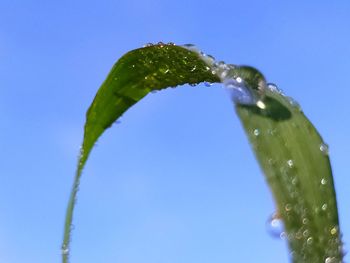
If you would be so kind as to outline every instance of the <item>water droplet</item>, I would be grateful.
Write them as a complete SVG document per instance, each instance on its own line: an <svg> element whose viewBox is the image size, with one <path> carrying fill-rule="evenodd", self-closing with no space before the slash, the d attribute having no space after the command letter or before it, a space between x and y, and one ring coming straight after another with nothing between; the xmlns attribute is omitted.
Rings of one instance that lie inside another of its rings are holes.
<svg viewBox="0 0 350 263"><path fill-rule="evenodd" d="M291 211L292 207L292 205L291 204L287 204L285 205L285 209L287 212Z"/></svg>
<svg viewBox="0 0 350 263"><path fill-rule="evenodd" d="M271 215L267 222L267 230L269 234L273 237L278 238L280 238L284 235L282 235L284 232L284 225L282 219L280 219L276 213L275 213Z"/></svg>
<svg viewBox="0 0 350 263"><path fill-rule="evenodd" d="M310 245L313 243L313 238L311 237L310 236L307 240L307 244Z"/></svg>
<svg viewBox="0 0 350 263"><path fill-rule="evenodd" d="M61 251L62 255L66 255L70 252L69 251L68 247L64 244L61 249Z"/></svg>
<svg viewBox="0 0 350 263"><path fill-rule="evenodd" d="M158 42L157 45L162 48L162 46L163 48L165 44L162 42Z"/></svg>
<svg viewBox="0 0 350 263"><path fill-rule="evenodd" d="M189 71L194 72L196 70L196 66L195 66Z"/></svg>
<svg viewBox="0 0 350 263"><path fill-rule="evenodd" d="M338 230L337 227L333 227L330 231L331 234L333 235L337 234Z"/></svg>
<svg viewBox="0 0 350 263"><path fill-rule="evenodd" d="M304 223L302 224L308 224L309 220L307 218L303 218L302 222Z"/></svg>
<svg viewBox="0 0 350 263"><path fill-rule="evenodd" d="M255 136L259 136L260 132L259 129L254 129L253 133Z"/></svg>
<svg viewBox="0 0 350 263"><path fill-rule="evenodd" d="M332 257L328 257L325 259L325 263L335 263L336 262L336 258Z"/></svg>
<svg viewBox="0 0 350 263"><path fill-rule="evenodd" d="M328 184L327 183L327 180L324 178L321 179L321 184L324 185Z"/></svg>
<svg viewBox="0 0 350 263"><path fill-rule="evenodd" d="M211 87L212 85L212 83L206 82L204 82L204 85L207 87Z"/></svg>
<svg viewBox="0 0 350 263"><path fill-rule="evenodd" d="M278 86L273 83L268 83L267 86L267 88L271 91L279 94L284 96L284 92L280 89L279 90Z"/></svg>
<svg viewBox="0 0 350 263"><path fill-rule="evenodd" d="M303 233L304 238L305 237L308 237L309 235L309 231L307 230L306 229Z"/></svg>
<svg viewBox="0 0 350 263"><path fill-rule="evenodd" d="M241 66L237 67L230 67L227 69L222 71L219 75L226 88L231 91L231 97L233 101L239 104L244 104L251 105L256 104L260 108L265 109L265 104L261 101L264 95L266 83L264 77L259 71L254 68L246 66Z"/></svg>
<svg viewBox="0 0 350 263"><path fill-rule="evenodd" d="M295 238L298 239L298 240L302 238L302 234L301 231L299 231L295 234Z"/></svg>
<svg viewBox="0 0 350 263"><path fill-rule="evenodd" d="M144 47L150 47L154 45L153 43L148 43L144 45L142 46Z"/></svg>
<svg viewBox="0 0 350 263"><path fill-rule="evenodd" d="M287 164L289 168L293 168L294 164L293 159L292 161L291 159L287 161Z"/></svg>
<svg viewBox="0 0 350 263"><path fill-rule="evenodd" d="M328 155L329 151L329 146L325 143L321 143L320 147L319 148L321 152L325 155Z"/></svg>
<svg viewBox="0 0 350 263"><path fill-rule="evenodd" d="M298 183L298 178L297 177L293 177L292 180L292 184L295 185Z"/></svg>
<svg viewBox="0 0 350 263"><path fill-rule="evenodd" d="M327 208L327 204L323 204L321 208L322 208L322 209L324 212Z"/></svg>

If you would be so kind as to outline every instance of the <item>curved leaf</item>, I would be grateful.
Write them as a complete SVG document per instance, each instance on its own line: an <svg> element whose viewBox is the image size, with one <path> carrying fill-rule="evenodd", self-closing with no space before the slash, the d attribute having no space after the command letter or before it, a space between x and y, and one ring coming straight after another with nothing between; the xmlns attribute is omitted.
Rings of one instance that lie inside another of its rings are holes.
<svg viewBox="0 0 350 263"><path fill-rule="evenodd" d="M340 235L336 200L330 163L328 155L328 148L315 128L305 116L296 102L286 97L272 85L269 86L273 88L268 89L264 101L266 108L262 109L256 106L249 106L237 105L236 110L252 145L256 156L266 176L267 181L273 193L278 209L278 214L283 220L286 231L285 235L290 247L293 262L324 262L329 263L342 261L342 247Z"/></svg>
<svg viewBox="0 0 350 263"><path fill-rule="evenodd" d="M128 109L151 91L160 90L169 87L173 87L185 84L197 84L201 82L219 82L219 78L211 72L210 67L201 59L199 54L182 47L171 44L167 44L159 43L159 44L137 49L129 52L119 59L98 91L86 115L86 122L84 132L84 137L75 178L66 214L63 245L62 246L62 255L64 263L68 262L72 220L74 207L80 179L83 168L93 146L102 133L107 129Z"/></svg>
<svg viewBox="0 0 350 263"><path fill-rule="evenodd" d="M279 214L284 222L288 242L292 252L291 256L294 262L322 262L329 263L342 261L342 250L335 194L327 147L316 130L300 110L299 106L272 87L264 92L265 81L263 75L252 67L236 67L220 63L214 63L210 57L204 57L194 49L189 50L172 44L165 45L161 43L156 45L134 50L123 56L114 66L99 90L87 113L82 148L74 183L67 210L62 254L64 263L68 262L72 218L79 182L84 165L96 141L125 111L150 92L187 83L194 84L205 81L210 82L222 82L229 87L238 85L237 93L246 96L254 96L246 101L257 100L255 105L246 105L238 104L246 100L235 99L236 109L273 193L277 204Z"/></svg>

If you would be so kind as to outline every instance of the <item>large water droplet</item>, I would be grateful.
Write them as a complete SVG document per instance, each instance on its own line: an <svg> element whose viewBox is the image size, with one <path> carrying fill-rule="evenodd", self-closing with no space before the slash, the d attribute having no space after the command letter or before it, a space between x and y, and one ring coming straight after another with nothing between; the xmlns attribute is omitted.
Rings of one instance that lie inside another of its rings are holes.
<svg viewBox="0 0 350 263"><path fill-rule="evenodd" d="M263 108L265 106L262 101L265 91L266 86L266 82L263 76L259 71L254 68L246 66L240 66L238 67L231 67L228 69L222 71L220 75L221 80L231 93L232 100L239 104L244 104L251 105L259 103L258 107Z"/></svg>
<svg viewBox="0 0 350 263"><path fill-rule="evenodd" d="M282 238L284 233L284 225L282 219L278 217L279 216L275 213L274 212L269 218L266 225L267 225L267 230L270 235L275 238Z"/></svg>
<svg viewBox="0 0 350 263"><path fill-rule="evenodd" d="M238 66L230 64L227 64L222 61L216 61L214 57L210 55L204 53L192 44L184 44L183 47L193 52L196 52L206 64L208 70L211 70L212 75L217 75L221 81L230 93L232 99L235 103L239 104L252 105L256 104L261 110L267 108L263 101L264 96L266 87L266 82L264 77L261 72L254 68L249 66Z"/></svg>

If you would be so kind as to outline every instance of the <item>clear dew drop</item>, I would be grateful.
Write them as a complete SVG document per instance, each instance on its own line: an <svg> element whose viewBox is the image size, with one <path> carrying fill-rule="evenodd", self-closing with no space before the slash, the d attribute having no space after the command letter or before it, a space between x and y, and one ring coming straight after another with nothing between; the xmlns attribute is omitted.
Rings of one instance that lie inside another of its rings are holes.
<svg viewBox="0 0 350 263"><path fill-rule="evenodd" d="M252 91L243 85L238 83L235 79L225 79L223 83L225 87L226 87L230 94L231 99L236 103L240 104L251 105L255 104L257 102L254 96Z"/></svg>
<svg viewBox="0 0 350 263"><path fill-rule="evenodd" d="M292 210L292 205L290 204L286 204L285 206L285 210L288 212Z"/></svg>
<svg viewBox="0 0 350 263"><path fill-rule="evenodd" d="M146 43L146 44L142 46L144 47L150 47L154 45L153 43Z"/></svg>
<svg viewBox="0 0 350 263"><path fill-rule="evenodd" d="M327 206L328 208L327 204L323 204L321 208L322 208L323 211L327 210Z"/></svg>
<svg viewBox="0 0 350 263"><path fill-rule="evenodd" d="M208 82L204 82L204 86L209 87L213 86L212 85L212 83Z"/></svg>
<svg viewBox="0 0 350 263"><path fill-rule="evenodd" d="M280 89L279 89L277 85L273 83L268 83L267 86L267 88L271 91L275 93L277 93L284 96L284 92Z"/></svg>
<svg viewBox="0 0 350 263"><path fill-rule="evenodd" d="M249 105L257 105L261 109L267 108L263 101L265 91L266 87L266 82L264 76L256 69L252 67L246 66L238 66L231 64L227 64L222 61L216 61L214 57L201 51L195 46L192 44L186 44L181 46L193 52L197 53L206 64L207 66L207 71L211 70L210 71L213 75L217 75L220 79L229 92L232 100L233 101L238 104Z"/></svg>
<svg viewBox="0 0 350 263"><path fill-rule="evenodd" d="M337 227L333 227L330 231L331 235L336 235L338 232L338 228Z"/></svg>
<svg viewBox="0 0 350 263"><path fill-rule="evenodd" d="M253 133L256 137L260 135L260 133L259 129L254 129Z"/></svg>
<svg viewBox="0 0 350 263"><path fill-rule="evenodd" d="M324 178L322 178L321 181L321 185L326 185L327 184L327 180Z"/></svg>
<svg viewBox="0 0 350 263"><path fill-rule="evenodd" d="M219 70L219 76L224 85L230 92L231 98L234 102L238 104L249 105L256 105L263 110L266 107L263 101L266 86L266 82L263 76L259 71L254 68L246 66L234 66L226 65L226 68L221 66Z"/></svg>
<svg viewBox="0 0 350 263"><path fill-rule="evenodd" d="M289 168L293 168L294 166L294 164L293 159L292 161L291 159L287 161L287 164Z"/></svg>
<svg viewBox="0 0 350 263"><path fill-rule="evenodd" d="M307 244L310 245L313 243L313 239L314 238L310 237L308 238L307 239Z"/></svg>
<svg viewBox="0 0 350 263"><path fill-rule="evenodd" d="M275 213L271 215L267 221L266 225L267 227L267 231L271 237L278 238L283 238L285 235L284 229L284 225L282 219L279 218L276 213Z"/></svg>
<svg viewBox="0 0 350 263"><path fill-rule="evenodd" d="M336 258L332 257L328 257L325 259L325 263L336 263L336 261L337 263Z"/></svg>
<svg viewBox="0 0 350 263"><path fill-rule="evenodd" d="M63 255L67 255L69 252L69 250L66 245L63 245L61 249L62 256Z"/></svg>
<svg viewBox="0 0 350 263"><path fill-rule="evenodd" d="M329 146L325 143L321 143L319 147L320 150L324 155L328 155L329 153Z"/></svg>

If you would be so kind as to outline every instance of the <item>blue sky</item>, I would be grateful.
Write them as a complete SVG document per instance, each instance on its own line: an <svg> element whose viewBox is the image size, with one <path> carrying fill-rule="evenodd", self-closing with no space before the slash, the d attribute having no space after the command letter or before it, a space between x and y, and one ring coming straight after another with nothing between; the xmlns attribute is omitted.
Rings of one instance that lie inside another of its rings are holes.
<svg viewBox="0 0 350 263"><path fill-rule="evenodd" d="M349 161L349 117L350 20L350 3L346 1L238 1L156 1L27 1L1 0L0 5L0 142L0 263L59 263L65 210L74 174L87 109L100 85L116 60L128 51L149 42L194 43L205 52L229 63L251 65L261 69L269 82L273 82L300 103L305 113L318 129L329 146L338 200L341 227L346 251L350 250ZM173 263L178 262L288 262L288 253L285 242L271 237L266 231L266 221L274 209L273 200L228 97L220 85L196 87L186 86L149 95L124 115L121 124L115 125L102 136L90 157L83 175L74 222L71 262Z"/></svg>

